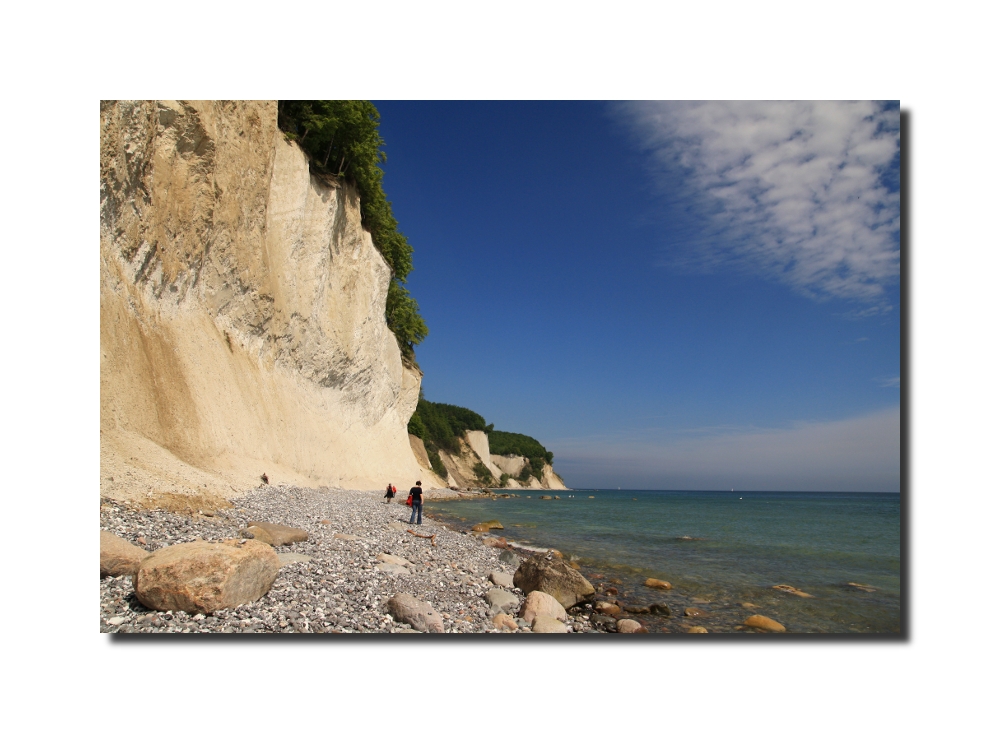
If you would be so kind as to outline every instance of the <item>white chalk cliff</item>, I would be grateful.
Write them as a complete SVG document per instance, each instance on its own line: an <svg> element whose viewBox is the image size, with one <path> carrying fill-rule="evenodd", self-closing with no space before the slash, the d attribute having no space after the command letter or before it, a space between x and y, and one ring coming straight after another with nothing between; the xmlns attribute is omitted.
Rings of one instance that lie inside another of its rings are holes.
<svg viewBox="0 0 1000 733"><path fill-rule="evenodd" d="M351 186L311 176L304 154L277 129L275 102L109 102L101 105L101 490L106 495L175 489L230 493L256 485L263 471L274 481L375 489L389 482L407 486L418 477L431 486L443 483L418 463L405 427L418 402L420 371L405 364L383 314L391 271L361 224L358 196Z"/></svg>

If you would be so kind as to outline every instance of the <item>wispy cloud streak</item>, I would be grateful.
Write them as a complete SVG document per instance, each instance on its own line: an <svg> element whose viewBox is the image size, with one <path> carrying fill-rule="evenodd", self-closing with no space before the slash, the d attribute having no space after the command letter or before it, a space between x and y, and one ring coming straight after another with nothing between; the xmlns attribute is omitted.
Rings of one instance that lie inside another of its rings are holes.
<svg viewBox="0 0 1000 733"><path fill-rule="evenodd" d="M656 171L676 195L678 175L686 192L685 208L701 215L705 227L691 249L672 252L671 261L712 268L723 264L747 268L784 282L800 292L821 298L837 297L868 301L881 301L886 286L899 277L899 203L898 184L899 108L872 102L720 102L698 103L641 102L621 104L618 109L656 160Z"/></svg>
<svg viewBox="0 0 1000 733"><path fill-rule="evenodd" d="M671 488L676 481L689 479L728 486L732 481L744 486L748 480L758 487L837 488L856 490L898 490L900 465L900 411L897 407L854 418L827 422L804 422L780 429L751 428L714 430L702 436L692 436L639 434L628 440L621 436L593 437L577 441L567 441L549 446L556 454L556 468L572 483L581 486L628 485L641 488Z"/></svg>

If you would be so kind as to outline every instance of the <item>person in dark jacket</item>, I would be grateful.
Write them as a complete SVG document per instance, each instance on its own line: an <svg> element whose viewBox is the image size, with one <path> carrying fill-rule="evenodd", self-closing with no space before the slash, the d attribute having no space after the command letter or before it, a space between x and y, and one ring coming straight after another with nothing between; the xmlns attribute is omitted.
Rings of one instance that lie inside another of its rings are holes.
<svg viewBox="0 0 1000 733"><path fill-rule="evenodd" d="M391 483L387 487L386 492L384 496L387 504L390 504L396 493L396 489Z"/></svg>
<svg viewBox="0 0 1000 733"><path fill-rule="evenodd" d="M420 525L422 522L422 494L421 481L417 480L415 485L409 490L409 495L412 499L412 505L411 516L409 521L410 525L414 523L414 516L417 520L415 524Z"/></svg>

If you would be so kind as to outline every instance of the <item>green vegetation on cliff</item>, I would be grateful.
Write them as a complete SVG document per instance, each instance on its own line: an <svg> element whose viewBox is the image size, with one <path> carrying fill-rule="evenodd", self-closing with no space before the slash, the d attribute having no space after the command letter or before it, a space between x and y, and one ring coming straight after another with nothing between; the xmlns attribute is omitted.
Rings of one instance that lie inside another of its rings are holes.
<svg viewBox="0 0 1000 733"><path fill-rule="evenodd" d="M482 416L469 409L449 404L428 402L421 394L416 411L409 421L408 432L422 439L426 445L433 470L444 478L447 472L438 454L439 449L456 456L459 452L459 439L467 431L475 430L487 432L491 454L525 456L529 461L519 476L513 477L522 483L527 483L532 476L541 481L545 464L551 465L554 455L535 439L526 435L494 430L492 424L487 424ZM474 473L482 484L488 486L504 486L509 476L505 473L498 482L482 462L477 461L473 468Z"/></svg>
<svg viewBox="0 0 1000 733"><path fill-rule="evenodd" d="M551 465L554 455L535 439L526 435L496 430L492 430L489 434L490 453L500 455L519 455L538 460L538 471L540 475L542 461Z"/></svg>
<svg viewBox="0 0 1000 733"><path fill-rule="evenodd" d="M458 438L468 430L476 430L487 431L492 430L492 425L487 426L483 417L470 409L443 403L435 403L427 401L421 396L418 401L417 409L408 424L408 432L423 439L429 450L433 447L442 449L454 454L459 450Z"/></svg>
<svg viewBox="0 0 1000 733"><path fill-rule="evenodd" d="M278 105L278 125L288 138L296 141L309 156L311 170L345 179L355 186L359 194L363 224L371 234L373 243L389 264L392 274L386 305L386 320L407 359L413 360L413 348L427 336L428 330L416 302L403 286L412 268L412 248L401 232L382 187L383 172L379 164L385 163L384 141L378 133L379 114L372 102L356 100L279 100Z"/></svg>

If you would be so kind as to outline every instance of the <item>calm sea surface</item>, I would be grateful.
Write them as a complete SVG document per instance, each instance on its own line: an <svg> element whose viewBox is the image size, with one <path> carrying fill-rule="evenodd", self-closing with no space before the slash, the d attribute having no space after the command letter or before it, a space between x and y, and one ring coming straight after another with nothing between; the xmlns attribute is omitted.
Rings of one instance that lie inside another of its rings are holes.
<svg viewBox="0 0 1000 733"><path fill-rule="evenodd" d="M428 503L429 512L451 525L466 529L480 520L499 519L505 528L493 533L527 545L556 548L579 563L596 587L614 585L627 605L667 600L673 612L669 620L646 618L654 631L684 631L687 625L705 625L710 631L731 632L745 616L758 612L782 622L789 632L875 633L900 631L900 507L898 494L788 492L718 492L573 490L566 492L510 491L517 498ZM673 583L673 591L654 591L641 585L646 577L662 578ZM791 585L814 596L802 599L773 589L774 584ZM697 620L683 617L685 607L700 610ZM874 586L874 593L852 588L848 582ZM560 499L541 500L542 494Z"/></svg>

